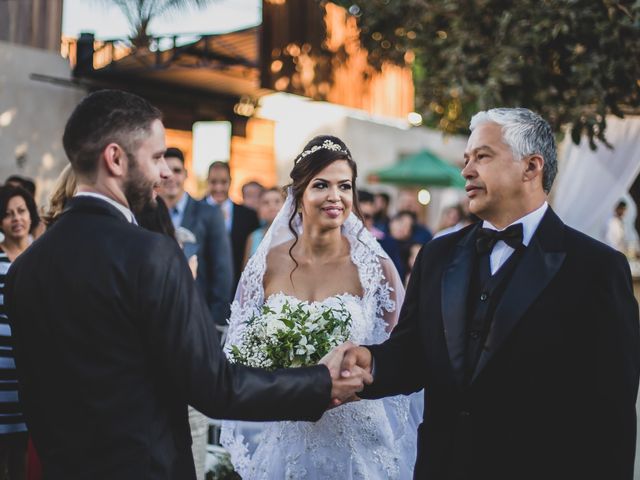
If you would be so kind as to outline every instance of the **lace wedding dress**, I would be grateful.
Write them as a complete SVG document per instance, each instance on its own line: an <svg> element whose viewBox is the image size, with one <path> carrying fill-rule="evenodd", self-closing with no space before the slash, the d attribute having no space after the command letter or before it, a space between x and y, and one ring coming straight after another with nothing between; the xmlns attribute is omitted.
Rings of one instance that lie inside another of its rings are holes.
<svg viewBox="0 0 640 480"><path fill-rule="evenodd" d="M365 400L352 403L327 411L318 422L284 422L262 423L225 421L222 426L221 443L229 452L235 468L244 480L307 479L311 480L400 479L411 478L416 455L417 426L422 414L422 393L407 397L402 396L376 400ZM342 233L350 241L352 262L357 266L360 280L364 293L362 297L346 294L336 295L315 303L325 307L344 305L352 316L350 339L357 344L380 343L388 337L388 325L395 325L403 294L402 285L393 265L374 238L362 227L362 223L352 214L342 227ZM303 301L280 292L265 299L262 285L268 250L292 238L287 223L293 205L288 199L243 273L236 298L233 303L226 347L239 343L246 319L258 313L265 302L278 312L285 301L292 305ZM295 227L300 231L301 227L299 223Z"/></svg>

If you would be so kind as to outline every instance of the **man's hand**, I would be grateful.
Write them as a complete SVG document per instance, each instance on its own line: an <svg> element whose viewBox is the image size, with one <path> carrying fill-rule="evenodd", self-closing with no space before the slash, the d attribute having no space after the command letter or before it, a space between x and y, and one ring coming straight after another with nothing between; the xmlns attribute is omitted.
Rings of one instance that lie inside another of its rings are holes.
<svg viewBox="0 0 640 480"><path fill-rule="evenodd" d="M196 279L197 275L198 263L198 258L195 254L190 257L189 256L188 262L190 269L194 279Z"/></svg>
<svg viewBox="0 0 640 480"><path fill-rule="evenodd" d="M373 379L370 372L370 367L366 368L361 367L358 363L358 356L355 352L361 349L369 353L369 365L371 356L368 350L358 346L350 342L347 342L335 348L321 359L319 363L326 365L330 372L332 380L332 390L331 395L333 407L352 401L359 400L356 394L364 388L364 385L372 383ZM366 357L362 357L362 362L364 366ZM350 355L348 361L346 355ZM356 355L354 359L350 357L354 355ZM344 365L349 365L348 369Z"/></svg>
<svg viewBox="0 0 640 480"><path fill-rule="evenodd" d="M346 350L343 357L341 366L340 368L342 377L348 377L356 366L364 370L370 374L372 373L372 356L370 350L364 347L357 346L351 343Z"/></svg>

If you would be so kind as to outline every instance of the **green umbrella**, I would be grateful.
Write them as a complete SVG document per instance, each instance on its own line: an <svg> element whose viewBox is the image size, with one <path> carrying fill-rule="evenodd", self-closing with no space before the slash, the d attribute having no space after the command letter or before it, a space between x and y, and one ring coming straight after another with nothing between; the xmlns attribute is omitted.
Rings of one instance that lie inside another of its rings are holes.
<svg viewBox="0 0 640 480"><path fill-rule="evenodd" d="M464 178L460 175L460 169L446 162L428 150L423 150L415 154L404 157L393 166L373 172L369 177L369 181L373 183L377 182L394 184L403 186L446 187L451 187L464 188L465 182Z"/></svg>

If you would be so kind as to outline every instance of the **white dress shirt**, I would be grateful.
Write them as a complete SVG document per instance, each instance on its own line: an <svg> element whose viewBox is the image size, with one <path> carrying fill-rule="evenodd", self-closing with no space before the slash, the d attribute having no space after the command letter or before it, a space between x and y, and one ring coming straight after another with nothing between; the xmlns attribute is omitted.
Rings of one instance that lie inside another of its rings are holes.
<svg viewBox="0 0 640 480"><path fill-rule="evenodd" d="M176 229L181 226L184 218L184 215L189 196L185 191L183 195L174 207L170 209L170 213L171 219L173 224Z"/></svg>
<svg viewBox="0 0 640 480"><path fill-rule="evenodd" d="M523 225L523 245L528 246L544 215L548 208L548 203L545 201L539 208L512 223L503 229L499 229L494 226L488 221L483 221L482 227L494 230L500 231L504 230L510 226L520 223ZM515 250L503 241L498 241L495 245L490 255L491 275L494 275L497 270L503 265Z"/></svg>
<svg viewBox="0 0 640 480"><path fill-rule="evenodd" d="M105 201L113 206L119 210L125 217L129 222L138 225L134 215L129 208L106 196L95 192L79 192L74 195L76 197L83 196L96 198Z"/></svg>
<svg viewBox="0 0 640 480"><path fill-rule="evenodd" d="M224 202L220 203L216 202L210 194L205 199L206 203L213 206L219 206L223 214L226 230L228 232L230 232L232 227L232 221L234 204L229 197Z"/></svg>

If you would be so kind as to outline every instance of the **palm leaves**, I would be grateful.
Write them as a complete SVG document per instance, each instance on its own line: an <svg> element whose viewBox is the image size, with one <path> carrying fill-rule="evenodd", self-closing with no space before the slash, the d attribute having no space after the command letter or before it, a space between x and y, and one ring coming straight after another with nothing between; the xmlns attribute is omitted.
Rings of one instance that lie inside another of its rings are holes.
<svg viewBox="0 0 640 480"><path fill-rule="evenodd" d="M116 6L121 10L128 20L132 29L131 40L136 47L144 47L149 45L150 39L148 32L149 25L152 20L165 14L191 8L201 8L211 3L213 0L101 0L103 4Z"/></svg>

